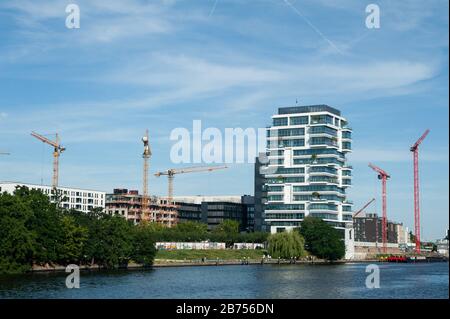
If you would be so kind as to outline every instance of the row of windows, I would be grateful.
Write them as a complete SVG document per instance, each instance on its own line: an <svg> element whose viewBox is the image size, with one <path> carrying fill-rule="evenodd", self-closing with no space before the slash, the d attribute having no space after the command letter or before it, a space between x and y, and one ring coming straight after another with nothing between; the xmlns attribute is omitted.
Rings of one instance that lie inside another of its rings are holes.
<svg viewBox="0 0 450 319"><path fill-rule="evenodd" d="M352 172L349 170L342 170L342 176L352 176Z"/></svg>
<svg viewBox="0 0 450 319"><path fill-rule="evenodd" d="M309 179L310 182L321 182L336 183L337 185L339 179L331 177L327 176L311 176Z"/></svg>
<svg viewBox="0 0 450 319"><path fill-rule="evenodd" d="M340 121L339 119L329 115L311 115L311 124L329 124L344 128L348 127L347 126L347 122L343 120ZM289 125L305 125L309 124L309 120L308 116L290 116L289 119ZM282 118L273 118L273 126L288 126L288 117L284 117Z"/></svg>
<svg viewBox="0 0 450 319"><path fill-rule="evenodd" d="M316 149L298 150L294 150L293 153L294 156L309 155L316 155L329 154L338 155L343 157L345 155L335 149L329 148L318 148ZM282 153L278 155L283 155L283 153Z"/></svg>
<svg viewBox="0 0 450 319"><path fill-rule="evenodd" d="M318 200L317 197L315 197L311 195L294 195L293 198L294 201L313 201ZM343 198L336 195L321 195L320 198L320 200L322 200L337 201L342 202L343 200Z"/></svg>
<svg viewBox="0 0 450 319"><path fill-rule="evenodd" d="M342 165L343 160L341 160L334 158L321 158L311 159L305 158L307 159L295 159L293 160L294 164L298 165L315 164L338 164Z"/></svg>
<svg viewBox="0 0 450 319"><path fill-rule="evenodd" d="M351 149L351 142L342 142L342 148L345 149Z"/></svg>
<svg viewBox="0 0 450 319"><path fill-rule="evenodd" d="M271 184L275 184L292 183L303 183L305 182L305 178L303 177L282 177L280 178L270 178L266 179L266 183Z"/></svg>
<svg viewBox="0 0 450 319"><path fill-rule="evenodd" d="M311 124L333 124L333 117L329 115L315 115L311 116Z"/></svg>
<svg viewBox="0 0 450 319"><path fill-rule="evenodd" d="M305 135L305 129L303 128L296 128L292 129L288 129L270 130L267 133L268 138L269 137L277 137L296 136L301 136Z"/></svg>
<svg viewBox="0 0 450 319"><path fill-rule="evenodd" d="M267 186L267 191L270 192L279 192L283 191L283 188L285 187L281 186Z"/></svg>
<svg viewBox="0 0 450 319"><path fill-rule="evenodd" d="M274 213L267 213L269 214L265 214L265 218L268 219L303 219L304 217L304 213L278 213L272 214Z"/></svg>
<svg viewBox="0 0 450 319"><path fill-rule="evenodd" d="M324 173L337 174L337 169L331 167L323 166L313 166L315 167L310 167L309 172L309 173L320 172Z"/></svg>
<svg viewBox="0 0 450 319"><path fill-rule="evenodd" d="M309 210L332 210L337 211L338 208L337 205L329 204L319 203L309 204Z"/></svg>
<svg viewBox="0 0 450 319"><path fill-rule="evenodd" d="M308 185L306 186L293 186L293 191L296 192L311 192L330 191L334 191L342 193L345 193L345 191L341 188L337 186L333 185Z"/></svg>
<svg viewBox="0 0 450 319"><path fill-rule="evenodd" d="M305 209L305 205L303 204L269 204L265 206L265 210L303 210Z"/></svg>
<svg viewBox="0 0 450 319"><path fill-rule="evenodd" d="M338 220L338 216L334 214L324 213L310 213L310 217L311 216L323 219Z"/></svg>
<svg viewBox="0 0 450 319"><path fill-rule="evenodd" d="M266 223L270 226L291 226L298 227L300 226L300 222L296 221L269 221Z"/></svg>
<svg viewBox="0 0 450 319"><path fill-rule="evenodd" d="M333 146L337 146L337 142L335 139L326 137L311 137L309 140L309 144L312 145L324 145Z"/></svg>
<svg viewBox="0 0 450 319"><path fill-rule="evenodd" d="M314 126L309 129L309 133L312 134L328 134L333 136L337 136L337 130L331 128L327 126Z"/></svg>
<svg viewBox="0 0 450 319"><path fill-rule="evenodd" d="M305 146L305 140L303 139L293 139L289 140L279 140L278 143L277 142L279 148L290 147L298 147ZM268 145L271 146L270 143L269 141Z"/></svg>
<svg viewBox="0 0 450 319"><path fill-rule="evenodd" d="M279 167L281 168L277 168L276 172L272 174L304 174L305 172L305 168L301 167L302 168L287 168Z"/></svg>

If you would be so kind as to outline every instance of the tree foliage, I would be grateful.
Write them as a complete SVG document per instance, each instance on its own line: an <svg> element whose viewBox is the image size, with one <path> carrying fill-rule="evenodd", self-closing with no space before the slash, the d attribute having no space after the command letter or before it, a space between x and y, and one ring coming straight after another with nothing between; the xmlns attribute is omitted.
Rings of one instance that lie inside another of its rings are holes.
<svg viewBox="0 0 450 319"><path fill-rule="evenodd" d="M272 234L268 237L268 251L272 258L283 258L281 259L297 258L301 257L305 255L304 244L304 239L299 233L295 231L285 232L280 233Z"/></svg>
<svg viewBox="0 0 450 319"><path fill-rule="evenodd" d="M155 253L153 233L144 234L135 226L120 216L111 216L103 213L97 209L87 214L73 210L69 211L61 209L40 191L19 187L12 196L6 193L0 194L0 273L10 273L27 271L35 264L51 264L66 265L71 263L80 264L95 264L108 268L112 268L126 264L133 258L146 264L152 264Z"/></svg>
<svg viewBox="0 0 450 319"><path fill-rule="evenodd" d="M340 236L339 232L320 218L312 217L307 216L303 221L300 228L300 234L304 237L306 250L316 257L332 261L340 259L345 256L345 245L343 240Z"/></svg>

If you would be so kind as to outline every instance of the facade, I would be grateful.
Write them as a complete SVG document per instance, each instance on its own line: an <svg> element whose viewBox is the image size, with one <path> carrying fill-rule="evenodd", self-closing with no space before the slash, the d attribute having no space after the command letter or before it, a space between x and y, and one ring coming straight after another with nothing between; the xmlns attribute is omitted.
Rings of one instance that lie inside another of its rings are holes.
<svg viewBox="0 0 450 319"><path fill-rule="evenodd" d="M352 131L348 126L347 120L341 116L340 111L326 105L313 105L311 106L285 107L278 109L278 114L272 116L273 123L267 130L267 152L269 163L263 166L258 161L255 167L260 166L255 172L255 194L262 205L255 203L255 222L257 226L272 233L288 230L298 227L306 216L314 216L322 219L337 229L342 231L346 238L351 235L352 213L352 203L346 198L346 188L351 186L352 167L347 164L346 154L351 151L351 137ZM261 218L261 225L257 224Z"/></svg>
<svg viewBox="0 0 450 319"><path fill-rule="evenodd" d="M380 243L382 246L382 218L375 214L368 214L365 216L358 216L353 219L353 223L355 234L355 242L376 243ZM399 227L403 228L402 225L388 220L387 223L387 243L391 243L396 244L400 243L399 239L403 240L407 240L403 231L403 235L398 233ZM407 245L407 242L402 243Z"/></svg>
<svg viewBox="0 0 450 319"><path fill-rule="evenodd" d="M132 220L136 224L144 219L142 209L142 195L137 190L119 189L114 189L112 193L106 195L106 213L111 214L117 214L123 216L128 220ZM173 205L167 205L167 201L153 196L149 198L148 212L149 216L148 220L151 221L163 224L170 227L178 222L176 207Z"/></svg>
<svg viewBox="0 0 450 319"><path fill-rule="evenodd" d="M105 192L83 189L64 187L57 187L58 192L61 197L61 207L67 209L74 209L86 213L96 208L105 209L105 202L106 194ZM17 186L25 186L31 189L39 190L46 195L50 197L51 201L55 199L55 194L52 186L46 186L42 185L13 182L0 182L0 193L5 192L12 194L15 190Z"/></svg>
<svg viewBox="0 0 450 319"><path fill-rule="evenodd" d="M243 196L192 196L176 197L174 198L179 214L179 222L190 221L202 222L208 225L208 230L212 230L224 220L234 220L240 223L240 231L250 231L254 230L254 196L245 195Z"/></svg>

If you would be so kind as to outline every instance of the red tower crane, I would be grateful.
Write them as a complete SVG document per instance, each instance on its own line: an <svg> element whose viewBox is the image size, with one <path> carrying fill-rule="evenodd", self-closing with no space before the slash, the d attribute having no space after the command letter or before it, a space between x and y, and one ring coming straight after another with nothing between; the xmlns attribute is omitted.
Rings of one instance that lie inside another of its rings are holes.
<svg viewBox="0 0 450 319"><path fill-rule="evenodd" d="M382 182L382 234L383 252L386 253L387 251L387 219L386 198L386 182L390 177L390 176L387 172L376 166L370 163L369 162L369 167L373 169L374 171L378 173L378 177Z"/></svg>
<svg viewBox="0 0 450 319"><path fill-rule="evenodd" d="M421 248L420 247L420 218L419 185L419 172L418 161L419 146L423 141L428 134L430 130L428 128L419 139L415 143L410 149L411 152L413 152L414 172L414 214L415 230L416 252L420 253Z"/></svg>

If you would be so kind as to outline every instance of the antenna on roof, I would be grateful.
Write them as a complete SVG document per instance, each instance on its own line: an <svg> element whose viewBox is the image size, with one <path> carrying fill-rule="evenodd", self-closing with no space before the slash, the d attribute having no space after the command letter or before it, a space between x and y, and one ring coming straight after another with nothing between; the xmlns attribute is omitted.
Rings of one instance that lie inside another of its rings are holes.
<svg viewBox="0 0 450 319"><path fill-rule="evenodd" d="M296 99L296 106L298 106L298 99Z"/></svg>

